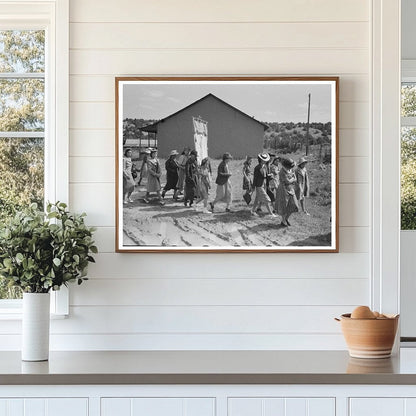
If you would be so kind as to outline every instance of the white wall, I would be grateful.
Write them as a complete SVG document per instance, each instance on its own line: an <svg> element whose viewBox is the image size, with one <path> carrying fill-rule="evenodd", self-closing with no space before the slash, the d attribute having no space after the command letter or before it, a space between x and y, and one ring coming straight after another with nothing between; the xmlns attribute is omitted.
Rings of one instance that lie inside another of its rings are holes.
<svg viewBox="0 0 416 416"><path fill-rule="evenodd" d="M259 349L344 348L344 342L332 317L351 310L356 304L369 304L370 166L369 97L370 27L370 1L352 0L287 1L283 0L212 2L182 0L174 2L157 2L125 0L70 0L70 202L72 210L88 212L89 223L98 227L97 238L100 251L96 265L90 269L90 281L72 291L70 301L70 318L52 324L52 345L60 349L123 349L254 348ZM114 77L125 75L222 75L340 75L340 254L203 254L114 254L114 163Z"/></svg>

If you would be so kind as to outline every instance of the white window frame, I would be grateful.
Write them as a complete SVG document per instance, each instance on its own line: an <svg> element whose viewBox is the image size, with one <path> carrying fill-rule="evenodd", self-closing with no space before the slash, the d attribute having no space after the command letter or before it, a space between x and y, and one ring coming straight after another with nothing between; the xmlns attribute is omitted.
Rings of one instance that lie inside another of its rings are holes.
<svg viewBox="0 0 416 416"><path fill-rule="evenodd" d="M32 29L45 30L47 35L45 45L45 201L57 201L68 202L69 198L69 68L69 0L0 0L0 30L17 30ZM60 291L51 291L51 314L59 316L63 316L69 314L69 297L67 288L62 287ZM21 318L21 300L0 300L0 319L6 319Z"/></svg>
<svg viewBox="0 0 416 416"><path fill-rule="evenodd" d="M372 107L372 200L371 277L371 303L372 309L389 313L400 313L400 149L400 124L401 44L401 5L400 0L372 0L373 29L372 34L372 89L371 93Z"/></svg>

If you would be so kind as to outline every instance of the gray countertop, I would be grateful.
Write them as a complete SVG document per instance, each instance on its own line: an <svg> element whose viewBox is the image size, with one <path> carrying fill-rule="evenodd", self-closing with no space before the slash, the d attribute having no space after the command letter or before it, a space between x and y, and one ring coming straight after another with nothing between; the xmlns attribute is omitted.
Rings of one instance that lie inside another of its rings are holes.
<svg viewBox="0 0 416 416"><path fill-rule="evenodd" d="M346 351L91 351L51 352L49 362L22 362L20 352L0 352L0 385L13 385L114 384L416 384L416 349L401 349L400 353L388 359L351 359Z"/></svg>

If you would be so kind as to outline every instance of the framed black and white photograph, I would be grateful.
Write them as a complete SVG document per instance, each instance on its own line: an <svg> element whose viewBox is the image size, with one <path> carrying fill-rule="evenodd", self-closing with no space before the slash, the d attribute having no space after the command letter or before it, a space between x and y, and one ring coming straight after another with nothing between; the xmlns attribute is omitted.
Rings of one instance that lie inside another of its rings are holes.
<svg viewBox="0 0 416 416"><path fill-rule="evenodd" d="M116 251L121 252L338 252L338 77L117 77L116 86Z"/></svg>

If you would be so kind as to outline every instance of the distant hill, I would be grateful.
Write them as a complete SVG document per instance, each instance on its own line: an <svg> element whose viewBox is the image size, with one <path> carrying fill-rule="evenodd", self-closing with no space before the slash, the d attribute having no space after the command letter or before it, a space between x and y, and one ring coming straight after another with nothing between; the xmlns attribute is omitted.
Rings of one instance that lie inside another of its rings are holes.
<svg viewBox="0 0 416 416"><path fill-rule="evenodd" d="M272 122L268 122L269 128L265 131L264 138L264 148L274 150L278 153L293 153L305 146L306 142L307 123L298 123L288 122L282 123ZM331 122L326 123L310 123L309 128L309 146L318 145L327 146L331 144Z"/></svg>

